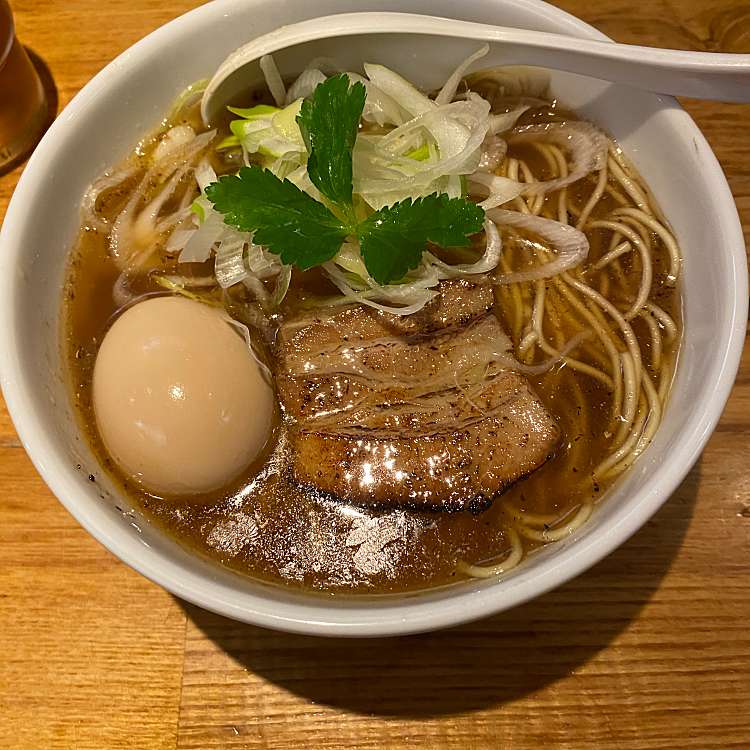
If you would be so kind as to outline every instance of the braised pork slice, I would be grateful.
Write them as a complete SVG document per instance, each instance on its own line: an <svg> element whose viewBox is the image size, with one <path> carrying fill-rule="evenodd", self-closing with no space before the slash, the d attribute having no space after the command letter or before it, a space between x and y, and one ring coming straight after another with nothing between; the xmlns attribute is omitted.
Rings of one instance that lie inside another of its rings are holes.
<svg viewBox="0 0 750 750"><path fill-rule="evenodd" d="M285 413L291 419L295 477L298 482L344 500L362 504L440 508L448 510L481 509L516 480L538 468L553 452L559 440L559 427L521 374L509 368L511 344L491 309L493 302L492 288L462 280L442 283L440 296L415 315L398 317L355 305L328 316L300 318L284 323L278 336L278 386Z"/></svg>

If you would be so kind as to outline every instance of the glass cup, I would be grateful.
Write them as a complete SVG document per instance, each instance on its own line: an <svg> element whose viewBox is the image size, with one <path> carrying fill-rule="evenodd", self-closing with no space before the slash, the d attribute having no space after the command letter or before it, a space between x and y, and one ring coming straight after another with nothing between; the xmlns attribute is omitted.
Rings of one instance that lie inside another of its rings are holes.
<svg viewBox="0 0 750 750"><path fill-rule="evenodd" d="M0 0L0 173L5 172L24 158L31 151L43 132L48 122L48 107L44 89L37 71L27 53L16 37L12 13L6 0Z"/></svg>

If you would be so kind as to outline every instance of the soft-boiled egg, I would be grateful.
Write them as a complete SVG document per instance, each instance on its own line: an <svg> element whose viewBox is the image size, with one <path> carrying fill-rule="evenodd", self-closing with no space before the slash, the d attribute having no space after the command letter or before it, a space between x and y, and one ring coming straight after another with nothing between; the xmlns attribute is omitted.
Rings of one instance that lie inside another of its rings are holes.
<svg viewBox="0 0 750 750"><path fill-rule="evenodd" d="M275 404L273 392L244 340L229 324L220 310L180 297L160 297L143 301L126 310L105 334L96 359L93 378L93 402L97 425L106 449L125 472L150 492L160 495L197 494L214 490L236 478L260 454L271 433Z"/></svg>

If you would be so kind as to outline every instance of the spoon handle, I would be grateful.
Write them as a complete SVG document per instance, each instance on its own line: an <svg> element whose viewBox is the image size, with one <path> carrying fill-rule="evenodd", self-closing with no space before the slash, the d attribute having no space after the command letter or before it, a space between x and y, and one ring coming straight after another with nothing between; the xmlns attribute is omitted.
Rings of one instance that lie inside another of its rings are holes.
<svg viewBox="0 0 750 750"><path fill-rule="evenodd" d="M219 67L204 92L201 109L204 122L209 123L219 104L217 92L227 79L257 62L263 56L309 42L342 37L397 34L456 38L491 44L491 55L484 61L490 66L521 64L561 70L658 93L730 102L750 102L750 54L735 54L692 52L620 44L606 40L592 40L552 33L526 30L424 15L390 12L356 12L315 18L282 27L254 39L233 52Z"/></svg>
<svg viewBox="0 0 750 750"><path fill-rule="evenodd" d="M671 95L740 103L750 102L750 54L704 53L654 48L600 41L577 39L557 34L487 26L470 23L465 30L468 37L483 30L476 40L499 43L497 48L503 63L533 65L563 70L633 87Z"/></svg>

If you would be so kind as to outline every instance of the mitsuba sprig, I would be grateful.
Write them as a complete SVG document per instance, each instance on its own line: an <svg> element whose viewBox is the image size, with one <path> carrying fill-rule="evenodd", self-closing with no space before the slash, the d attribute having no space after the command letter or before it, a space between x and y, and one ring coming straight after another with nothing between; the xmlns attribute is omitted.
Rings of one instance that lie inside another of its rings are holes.
<svg viewBox="0 0 750 750"><path fill-rule="evenodd" d="M362 83L351 83L347 75L341 74L329 78L316 87L311 98L304 101L297 119L308 152L307 173L326 203L318 201L292 183L257 165L243 167L237 174L224 176L206 188L206 195L227 224L241 231L253 232L254 242L265 246L285 263L305 270L332 260L346 241L356 241L368 272L379 285L396 282L419 264L428 242L443 247L458 247L470 244L470 236L482 230L484 211L471 201L437 193L422 197L410 198L373 212L363 220L358 220L353 205L352 158L367 91Z"/></svg>

